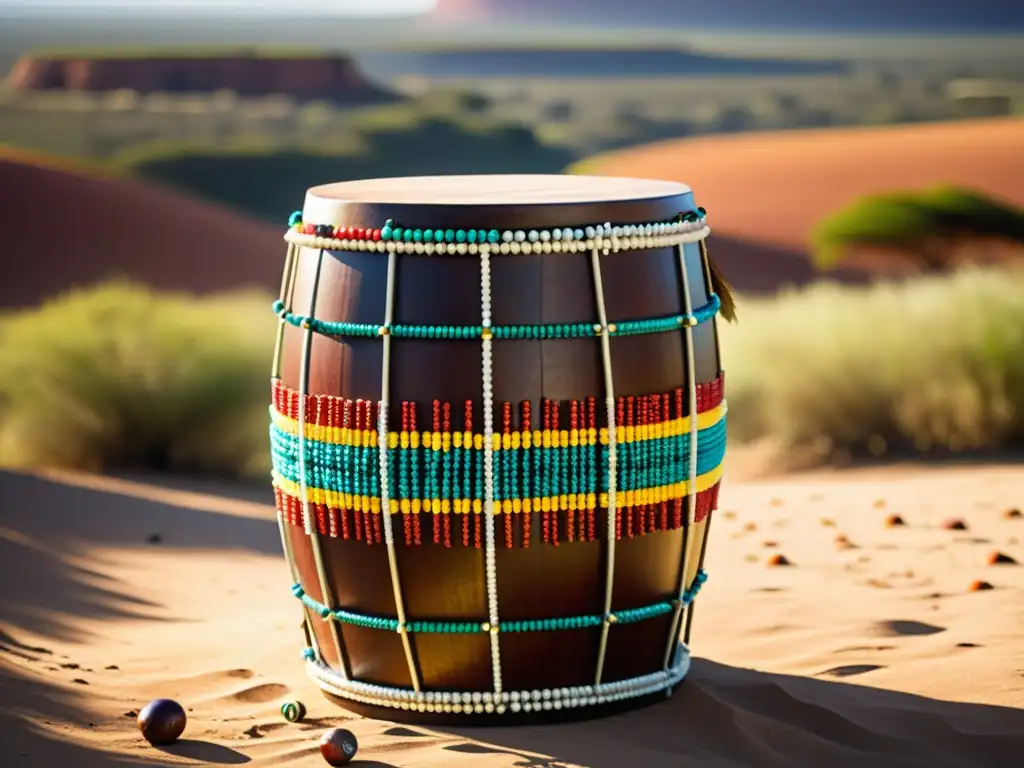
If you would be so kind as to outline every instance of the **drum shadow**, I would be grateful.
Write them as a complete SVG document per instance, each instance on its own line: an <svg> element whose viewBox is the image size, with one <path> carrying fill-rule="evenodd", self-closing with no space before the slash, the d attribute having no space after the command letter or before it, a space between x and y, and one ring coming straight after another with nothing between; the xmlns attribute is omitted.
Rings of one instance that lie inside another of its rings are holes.
<svg viewBox="0 0 1024 768"><path fill-rule="evenodd" d="M229 747L224 746L209 742L191 739L182 739L172 745L155 747L160 751L172 756L189 758L211 764L226 765L237 765L252 762L250 757Z"/></svg>
<svg viewBox="0 0 1024 768"><path fill-rule="evenodd" d="M1024 709L945 701L840 682L762 672L696 659L688 676L670 699L624 714L584 722L511 728L496 727L443 729L447 732L476 742L445 747L451 751L481 753L488 751L522 756L524 766L584 765L596 768L642 765L646 768L736 765L816 768L823 765L857 768L867 765L889 767L983 765L993 768L1016 765L1024 749Z"/></svg>
<svg viewBox="0 0 1024 768"><path fill-rule="evenodd" d="M153 552L193 550L237 550L281 557L281 541L271 506L97 477L76 475L45 477L0 471L0 614L9 627L67 641L84 639L71 617L112 620L127 618L157 621L158 602L135 596L121 581L110 576L92 553L98 549L151 547Z"/></svg>

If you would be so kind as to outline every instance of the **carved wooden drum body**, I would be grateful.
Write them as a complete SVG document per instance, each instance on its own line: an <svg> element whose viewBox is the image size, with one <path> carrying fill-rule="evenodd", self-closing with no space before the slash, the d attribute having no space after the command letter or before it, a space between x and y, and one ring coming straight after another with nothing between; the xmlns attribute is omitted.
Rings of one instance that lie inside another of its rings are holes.
<svg viewBox="0 0 1024 768"><path fill-rule="evenodd" d="M274 373L271 435L275 492L285 551L305 617L307 670L322 690L350 709L394 720L511 722L592 715L666 695L687 673L690 605L705 578L702 568L710 512L715 508L725 447L725 413L715 320L719 306L703 241L709 231L688 187L665 182L561 176L472 176L374 180L312 188L290 223Z"/></svg>

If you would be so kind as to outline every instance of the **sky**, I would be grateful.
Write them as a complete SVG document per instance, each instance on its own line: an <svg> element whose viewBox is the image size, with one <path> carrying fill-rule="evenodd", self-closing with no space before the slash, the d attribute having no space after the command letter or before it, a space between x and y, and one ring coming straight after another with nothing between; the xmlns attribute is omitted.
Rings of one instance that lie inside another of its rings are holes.
<svg viewBox="0 0 1024 768"><path fill-rule="evenodd" d="M178 11L194 14L205 12L220 13L236 11L248 13L301 14L361 16L384 16L426 13L434 10L437 0L0 0L0 12L22 12L31 13L67 11L97 13L130 11L133 18L150 12L164 15Z"/></svg>

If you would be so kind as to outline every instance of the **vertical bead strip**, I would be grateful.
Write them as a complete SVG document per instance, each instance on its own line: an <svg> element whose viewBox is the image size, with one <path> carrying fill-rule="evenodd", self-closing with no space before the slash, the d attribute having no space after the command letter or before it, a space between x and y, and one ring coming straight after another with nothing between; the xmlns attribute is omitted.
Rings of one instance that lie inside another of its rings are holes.
<svg viewBox="0 0 1024 768"><path fill-rule="evenodd" d="M289 244L286 254L280 293L280 299L286 311L291 311L294 295L299 259L299 250L297 245ZM288 526L284 518L283 503L277 505L277 516L284 554L293 584L299 583L300 578L288 533ZM275 383L280 379L286 320L282 314L278 326L272 365L272 379ZM321 657L313 628L308 606L303 603L304 631L309 641L308 645Z"/></svg>
<svg viewBox="0 0 1024 768"><path fill-rule="evenodd" d="M697 387L695 369L694 341L693 322L687 324L684 334L686 345L686 367L689 427L689 442L686 525L683 535L683 547L680 580L662 667L667 669L678 641L680 616L687 607L682 605L682 600L687 588L687 577L689 544L688 537L695 523L697 494L696 484L698 441ZM689 276L686 264L684 245L678 245L677 249L684 313L692 319L693 313Z"/></svg>
<svg viewBox="0 0 1024 768"><path fill-rule="evenodd" d="M529 548L531 542L533 510L530 493L531 489L530 479L531 475L529 458L531 453L535 453L535 449L522 451L522 472L521 495L523 499L522 520L522 544L523 548ZM521 405L521 420L520 427L523 433L522 442L524 449L532 444L532 421L531 404L529 400L524 400Z"/></svg>
<svg viewBox="0 0 1024 768"><path fill-rule="evenodd" d="M407 630L403 596L398 568L391 513L388 453L388 415L390 364L390 333L383 333L382 343L381 393L377 424L381 507L380 511L398 622L398 629L406 657L413 689L420 692L420 681ZM397 253L390 250L388 258L385 307L384 328L389 329L393 322Z"/></svg>
<svg viewBox="0 0 1024 768"><path fill-rule="evenodd" d="M709 259L705 240L701 239L699 243L701 258L701 264L708 293L711 293L711 280ZM703 533L703 539L698 562L698 573L703 568L705 557L713 509L709 507ZM695 606L691 604L687 612L683 640L684 644L689 644ZM714 331L716 356L720 355L719 334L717 317L712 317L711 321ZM723 373L719 362L719 374ZM716 494L712 499L712 503L717 496Z"/></svg>
<svg viewBox="0 0 1024 768"><path fill-rule="evenodd" d="M335 601L324 564L319 534L312 527L312 510L308 495L306 467L306 445L305 438L307 395L309 383L309 363L313 333L307 322L303 332L303 343L300 360L297 421L300 492L304 529L309 538L319 580L322 602L329 607L334 606ZM349 676L338 621L327 621L338 656L341 675L347 680ZM309 315L315 317L320 276L324 257L324 249L319 249L311 287ZM319 659L323 661L322 652Z"/></svg>
<svg viewBox="0 0 1024 768"><path fill-rule="evenodd" d="M608 438L607 488L606 557L604 608L595 676L595 685L601 684L606 653L609 628L612 621L611 608L614 582L617 502L616 492L617 482L617 459L616 408L608 323L605 304L599 252L595 247L590 254L596 303L601 330L600 339L606 403ZM609 255L606 248L603 255Z"/></svg>
<svg viewBox="0 0 1024 768"><path fill-rule="evenodd" d="M493 392L493 369L491 328L491 280L489 248L485 248L480 255L481 283L481 323L483 330L481 348L482 362L483 432L484 486L485 563L494 692L502 693L502 675L500 654L498 601L494 521L494 482L493 451L494 445Z"/></svg>
<svg viewBox="0 0 1024 768"><path fill-rule="evenodd" d="M599 489L597 485L597 458L600 454L600 445L596 437L598 433L596 417L596 400L592 396L587 398L588 441L590 444L588 448L588 461L587 486L593 495L588 494L587 503L587 541L594 541L596 537L595 532L596 525L595 521L597 500Z"/></svg>

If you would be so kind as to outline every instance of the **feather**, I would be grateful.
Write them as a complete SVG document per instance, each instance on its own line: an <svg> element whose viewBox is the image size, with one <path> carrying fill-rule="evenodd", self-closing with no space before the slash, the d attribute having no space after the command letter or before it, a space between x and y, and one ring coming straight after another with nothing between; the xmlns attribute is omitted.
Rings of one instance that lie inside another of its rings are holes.
<svg viewBox="0 0 1024 768"><path fill-rule="evenodd" d="M722 317L728 322L736 322L736 305L734 293L732 288L721 271L717 267L714 262L709 259L707 260L711 281L711 288L719 297L721 303L720 312Z"/></svg>

